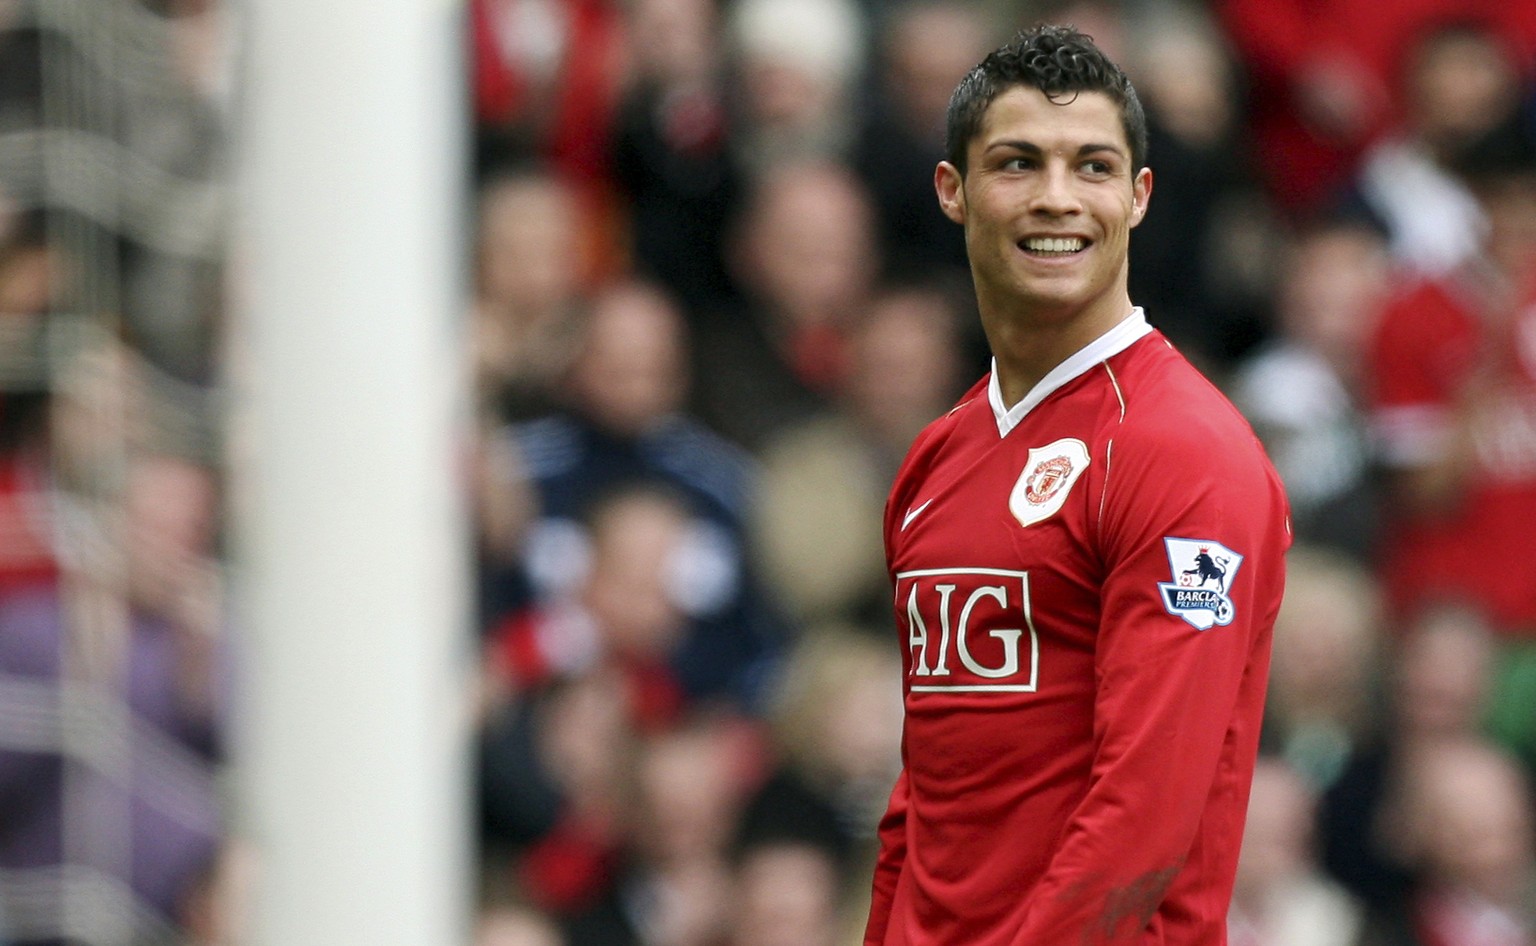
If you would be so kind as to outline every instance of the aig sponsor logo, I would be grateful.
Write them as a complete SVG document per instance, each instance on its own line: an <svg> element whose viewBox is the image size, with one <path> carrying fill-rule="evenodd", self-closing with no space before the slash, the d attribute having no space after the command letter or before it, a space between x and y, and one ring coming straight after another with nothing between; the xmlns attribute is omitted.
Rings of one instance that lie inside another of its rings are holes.
<svg viewBox="0 0 1536 946"><path fill-rule="evenodd" d="M905 625L910 655L911 692L962 691L1036 692L1038 677L1038 637L1033 624L1028 571L970 568L917 570L896 574L897 609Z"/></svg>

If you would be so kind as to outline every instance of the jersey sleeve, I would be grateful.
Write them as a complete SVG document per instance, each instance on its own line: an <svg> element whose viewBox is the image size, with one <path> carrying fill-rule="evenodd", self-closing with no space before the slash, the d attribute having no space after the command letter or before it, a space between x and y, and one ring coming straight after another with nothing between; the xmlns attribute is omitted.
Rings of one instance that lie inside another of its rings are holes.
<svg viewBox="0 0 1536 946"><path fill-rule="evenodd" d="M1192 860L1230 856L1234 864L1257 736L1270 629L1278 606L1286 536L1283 492L1257 445L1210 439L1232 429L1189 433L1166 424L1157 432L1126 435L1111 444L1098 543L1104 566L1103 604L1095 655L1094 757L1086 793L1073 812L1013 941L1016 946L1055 943L1137 943ZM1223 890L1180 891L1181 909L1200 901L1204 917L1225 915L1231 880ZM1224 825L1210 824L1211 799L1223 798ZM1211 876L1210 870L1191 870L1189 876Z"/></svg>

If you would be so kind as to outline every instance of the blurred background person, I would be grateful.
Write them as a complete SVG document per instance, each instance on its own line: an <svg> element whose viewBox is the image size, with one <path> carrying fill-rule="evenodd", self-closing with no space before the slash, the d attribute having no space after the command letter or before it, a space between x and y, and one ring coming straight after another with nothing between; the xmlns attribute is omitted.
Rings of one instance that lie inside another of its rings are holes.
<svg viewBox="0 0 1536 946"><path fill-rule="evenodd" d="M1249 134L1264 182L1280 212L1301 217L1328 207L1348 184L1366 148L1395 125L1404 110L1399 81L1412 44L1425 28L1449 18L1478 19L1509 40L1528 79L1536 46L1536 7L1485 0L1413 0L1385 7L1363 0L1220 0L1212 5L1237 52L1244 71Z"/></svg>
<svg viewBox="0 0 1536 946"><path fill-rule="evenodd" d="M755 452L787 425L823 411L843 377L847 366L846 332L868 302L880 269L873 206L859 180L841 165L819 161L781 163L759 174L731 234L730 263L739 298L731 305L702 315L695 331L693 405L699 416L727 437Z"/></svg>
<svg viewBox="0 0 1536 946"><path fill-rule="evenodd" d="M1536 941L1536 855L1533 851L1533 817L1531 787L1527 776L1509 756L1476 739L1459 739L1424 747L1405 770L1396 803L1400 822L1399 842L1415 876L1404 908L1372 919L1372 942L1419 946L1529 946Z"/></svg>
<svg viewBox="0 0 1536 946"><path fill-rule="evenodd" d="M489 668L513 698L570 676L601 668L612 668L637 725L655 728L676 719L689 698L673 665L688 634L689 620L678 580L685 578L691 521L687 507L673 494L646 484L622 485L595 500L579 525L580 560L572 563L577 571L563 591L508 615L490 630Z"/></svg>
<svg viewBox="0 0 1536 946"><path fill-rule="evenodd" d="M610 160L616 118L630 56L621 7L610 0L471 0L467 5L466 52L473 133L474 173L481 178L506 165L534 160L571 189L595 261L605 269L615 265L619 254L613 172Z"/></svg>
<svg viewBox="0 0 1536 946"><path fill-rule="evenodd" d="M489 423L525 420L551 410L558 398L558 384L575 355L589 285L583 265L582 227L574 193L551 174L532 166L491 176L479 189L475 241L475 282L468 338L478 410Z"/></svg>
<svg viewBox="0 0 1536 946"><path fill-rule="evenodd" d="M807 835L798 824L741 840L733 856L734 868L729 946L838 946L847 939L841 937L841 905L846 884L840 868L839 850L825 839Z"/></svg>
<svg viewBox="0 0 1536 946"><path fill-rule="evenodd" d="M1314 793L1304 778L1279 759L1262 755L1256 763L1228 923L1229 946L1360 946L1365 913L1352 896L1323 872L1313 845Z"/></svg>
<svg viewBox="0 0 1536 946"><path fill-rule="evenodd" d="M753 513L754 544L762 558L764 575L804 624L842 621L883 628L890 605L889 579L885 564L882 535L885 498L904 453L923 426L950 408L963 390L959 336L963 316L953 296L939 286L917 284L881 289L850 330L848 372L829 408L780 432L764 449L762 483Z"/></svg>
<svg viewBox="0 0 1536 946"><path fill-rule="evenodd" d="M0 896L18 944L76 942L70 904L85 895L102 910L116 910L121 927L148 941L186 930L200 887L215 870L225 819L215 776L222 757L227 673L217 573L210 558L216 530L217 488L209 469L194 460L168 453L137 453L129 458L121 486L121 515L107 532L74 534L57 581L10 587L0 595L0 702L7 707L13 736L0 746L0 863L8 875ZM81 741L81 722L119 734L109 753Z"/></svg>
<svg viewBox="0 0 1536 946"><path fill-rule="evenodd" d="M1200 5L1170 3L1137 15L1127 14L1125 28L1134 31L1135 41L1128 44L1126 60L1147 115L1149 159L1156 175L1157 207L1132 234L1136 263L1128 274L1131 297L1146 310L1148 319L1189 358L1219 380L1270 331L1269 315L1263 302L1273 277L1269 264L1276 224L1259 191L1241 121L1234 62L1217 25Z"/></svg>
<svg viewBox="0 0 1536 946"><path fill-rule="evenodd" d="M1383 646L1379 592L1367 567L1332 550L1297 543L1287 555L1287 589L1276 621L1262 747L1283 760L1318 793L1332 786L1357 754L1378 740L1384 720L1380 707L1384 686Z"/></svg>
<svg viewBox="0 0 1536 946"><path fill-rule="evenodd" d="M1477 201L1454 169L1468 147L1514 117L1522 106L1522 80L1508 38L1487 22L1468 18L1432 24L1413 42L1403 69L1404 114L1400 126L1366 150L1354 185L1359 199L1386 226L1395 265L1408 273L1432 278L1457 269L1480 251L1487 222Z"/></svg>
<svg viewBox="0 0 1536 946"><path fill-rule="evenodd" d="M819 627L800 640L781 674L769 716L773 752L766 779L750 799L744 831L771 834L798 824L800 840L816 840L836 857L845 889L853 894L842 903L847 929L861 935L868 910L868 875L879 849L875 829L899 767L902 720L899 654L857 629L843 624Z"/></svg>
<svg viewBox="0 0 1536 946"><path fill-rule="evenodd" d="M524 681L524 689L491 705L478 734L477 804L480 875L491 902L524 902L552 918L575 914L596 904L609 894L618 869L634 782L634 760L640 736L634 680L612 665L567 670L539 681Z"/></svg>
<svg viewBox="0 0 1536 946"><path fill-rule="evenodd" d="M1240 364L1228 386L1234 401L1252 424L1285 483L1297 539L1338 549L1362 561L1372 560L1380 512L1377 480L1367 432L1363 370L1369 341L1391 286L1392 274L1383 236L1365 220L1344 217L1323 219L1298 229L1288 240L1279 269L1276 309L1278 331L1270 341Z"/></svg>
<svg viewBox="0 0 1536 946"><path fill-rule="evenodd" d="M633 60L633 74L619 113L613 162L617 181L627 205L628 241L636 271L668 288L691 314L707 309L731 292L724 256L726 227L742 195L743 171L732 143L741 123L732 112L729 66L722 14L715 0L636 0L626 8Z"/></svg>
<svg viewBox="0 0 1536 946"><path fill-rule="evenodd" d="M944 157L947 111L950 94L961 78L995 46L992 24L979 4L936 0L910 0L885 11L880 23L877 63L870 99L850 161L869 192L878 217L878 232L887 272L910 278L921 274L969 279L962 230L944 217L935 199L932 182L934 168Z"/></svg>
<svg viewBox="0 0 1536 946"><path fill-rule="evenodd" d="M529 605L561 599L582 579L586 547L576 523L608 492L634 484L651 484L676 494L687 511L687 527L670 588L689 623L673 665L690 695L711 695L749 703L771 649L787 633L776 603L766 598L753 574L745 529L758 474L755 463L741 450L706 429L683 409L689 389L687 327L673 300L655 287L633 282L613 285L594 300L563 390L566 409L505 430L500 436L519 459L536 511L511 569L492 568L487 575L485 609L488 623Z"/></svg>
<svg viewBox="0 0 1536 946"><path fill-rule="evenodd" d="M711 946L725 942L730 930L732 878L729 854L733 832L752 773L754 743L732 719L711 714L693 717L647 739L637 760L635 790L620 870L610 896L566 922L569 942L594 946Z"/></svg>
<svg viewBox="0 0 1536 946"><path fill-rule="evenodd" d="M566 942L557 925L535 911L504 906L491 908L481 912L476 920L472 946L566 946Z"/></svg>
<svg viewBox="0 0 1536 946"><path fill-rule="evenodd" d="M742 166L754 177L786 162L817 160L837 161L846 156L853 137L857 88L865 62L866 26L860 10L851 0L740 0L732 5L729 24L735 91L734 111L740 123L732 142Z"/></svg>
<svg viewBox="0 0 1536 946"><path fill-rule="evenodd" d="M1494 634L1482 616L1472 609L1445 606L1424 612L1390 642L1387 714L1374 740L1361 744L1323 795L1318 822L1322 855L1328 870L1374 911L1400 915L1412 880L1412 866L1399 844L1404 834L1392 802L1425 749L1462 740L1482 738L1482 727L1489 705L1496 651Z"/></svg>
<svg viewBox="0 0 1536 946"><path fill-rule="evenodd" d="M55 305L57 287L66 285L79 278L76 262L70 261L60 248L46 239L47 224L42 214L14 211L0 191L0 313L7 317L13 326L25 319L36 319Z"/></svg>

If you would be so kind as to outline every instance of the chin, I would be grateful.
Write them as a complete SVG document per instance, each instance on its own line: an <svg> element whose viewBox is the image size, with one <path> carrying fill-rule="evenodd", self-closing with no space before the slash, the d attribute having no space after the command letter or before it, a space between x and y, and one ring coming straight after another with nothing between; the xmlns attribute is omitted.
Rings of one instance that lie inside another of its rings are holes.
<svg viewBox="0 0 1536 946"><path fill-rule="evenodd" d="M1021 288L1017 295L1020 301L1029 307L1043 311L1060 311L1073 312L1086 308L1091 305L1095 297L1074 287L1053 287L1032 286Z"/></svg>

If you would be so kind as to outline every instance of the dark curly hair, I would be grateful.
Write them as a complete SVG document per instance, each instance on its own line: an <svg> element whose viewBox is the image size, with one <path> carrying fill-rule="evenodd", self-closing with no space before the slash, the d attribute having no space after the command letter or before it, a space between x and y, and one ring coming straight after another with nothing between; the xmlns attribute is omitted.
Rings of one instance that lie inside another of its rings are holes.
<svg viewBox="0 0 1536 946"><path fill-rule="evenodd" d="M969 143L980 131L985 112L995 98L1014 85L1038 88L1049 100L1066 104L1083 92L1104 92L1119 108L1124 129L1131 151L1132 170L1144 167L1148 150L1146 114L1126 74L1095 45L1090 37L1069 26L1041 24L1019 34L1014 41L992 52L963 78L952 95L947 114L946 157L963 175L966 171L966 151Z"/></svg>

